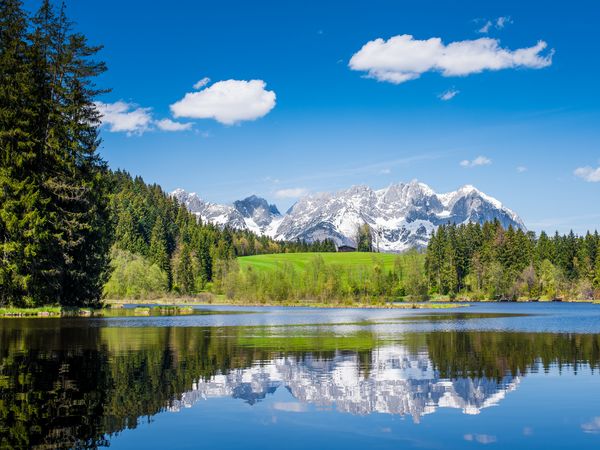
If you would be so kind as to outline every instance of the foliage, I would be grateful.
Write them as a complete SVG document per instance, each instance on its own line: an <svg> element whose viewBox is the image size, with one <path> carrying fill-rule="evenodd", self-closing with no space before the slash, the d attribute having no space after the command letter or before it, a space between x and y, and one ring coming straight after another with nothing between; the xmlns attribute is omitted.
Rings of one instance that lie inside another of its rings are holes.
<svg viewBox="0 0 600 450"><path fill-rule="evenodd" d="M134 254L126 250L121 250L117 248L113 248L111 255L111 266L112 270L110 278L104 287L104 295L109 298L116 299L130 298L141 299L158 296L167 292L168 286L168 280L167 273L156 264L147 259L142 256Z"/></svg>
<svg viewBox="0 0 600 450"><path fill-rule="evenodd" d="M402 255L363 253L310 254L262 256L239 258L241 270L237 266L229 267L216 289L230 298L268 303L312 301L325 304L382 301L397 299L407 294L413 299L423 299L427 293L425 279L423 273L423 256L415 251Z"/></svg>
<svg viewBox="0 0 600 450"><path fill-rule="evenodd" d="M426 254L425 266L431 293L454 296L460 294L475 299L504 299L535 298L552 299L561 298L589 300L600 295L600 238L597 232L593 234L588 232L585 236L576 236L573 232L562 236L557 233L551 238L543 231L538 238L534 233L512 228L505 229L496 221L481 225L472 223L458 226L451 224L440 226L430 240Z"/></svg>

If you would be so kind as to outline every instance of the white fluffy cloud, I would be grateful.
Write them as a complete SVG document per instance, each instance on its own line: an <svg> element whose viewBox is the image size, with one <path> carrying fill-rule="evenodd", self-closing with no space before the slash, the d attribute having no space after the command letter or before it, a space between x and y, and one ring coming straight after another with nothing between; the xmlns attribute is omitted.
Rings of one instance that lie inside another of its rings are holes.
<svg viewBox="0 0 600 450"><path fill-rule="evenodd" d="M462 160L460 163L461 166L466 168L470 168L482 166L491 165L492 163L491 159L488 158L484 156L479 156L472 160Z"/></svg>
<svg viewBox="0 0 600 450"><path fill-rule="evenodd" d="M163 131L170 131L172 132L183 131L191 129L193 125L192 123L183 123L174 121L170 119L163 119L155 122L158 128Z"/></svg>
<svg viewBox="0 0 600 450"><path fill-rule="evenodd" d="M282 189L275 192L275 196L278 198L296 198L301 197L307 194L308 193L307 189L303 188L288 188L286 189Z"/></svg>
<svg viewBox="0 0 600 450"><path fill-rule="evenodd" d="M436 37L425 40L414 39L413 35L398 35L386 40L379 38L368 42L352 56L348 66L353 70L367 72L368 77L397 84L419 78L423 73L432 71L439 72L445 77L456 76L463 76L488 70L497 70L522 67L538 69L551 65L552 61L553 51L541 54L547 47L547 42L541 41L531 47L512 50L501 47L499 40L488 38L459 41L444 44L441 39Z"/></svg>
<svg viewBox="0 0 600 450"><path fill-rule="evenodd" d="M600 182L600 167L596 168L591 167L587 166L578 168L574 171L574 175L588 182Z"/></svg>
<svg viewBox="0 0 600 450"><path fill-rule="evenodd" d="M212 118L223 124L229 125L243 121L254 120L264 116L273 109L276 103L276 92L265 90L266 84L263 80L229 80L217 82L206 88L197 92L188 93L180 100L170 106L174 117L182 117L198 119Z"/></svg>
<svg viewBox="0 0 600 450"><path fill-rule="evenodd" d="M140 107L136 104L119 101L112 103L106 103L97 101L95 105L101 116L101 121L103 125L107 126L110 132L123 132L129 135L140 135L147 131L151 131L157 128L162 131L174 132L190 130L194 124L177 122L167 118L155 121L152 115L151 108Z"/></svg>
<svg viewBox="0 0 600 450"><path fill-rule="evenodd" d="M518 173L523 173L527 171L528 169L527 167L523 166L518 166L517 165L516 170Z"/></svg>
<svg viewBox="0 0 600 450"><path fill-rule="evenodd" d="M446 91L439 95L439 98L444 101L448 101L450 100L460 93L460 91L455 89L450 89Z"/></svg>
<svg viewBox="0 0 600 450"><path fill-rule="evenodd" d="M128 103L122 101L118 101L114 103L104 103L99 101L94 103L101 116L101 120L104 125L108 126L109 131L114 132L125 132L129 134L141 134L150 129L152 124L151 108L138 107L137 105Z"/></svg>

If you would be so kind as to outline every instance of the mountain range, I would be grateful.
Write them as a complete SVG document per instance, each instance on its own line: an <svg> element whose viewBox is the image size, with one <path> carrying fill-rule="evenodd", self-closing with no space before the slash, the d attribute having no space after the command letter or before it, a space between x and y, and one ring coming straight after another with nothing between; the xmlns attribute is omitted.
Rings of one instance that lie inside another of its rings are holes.
<svg viewBox="0 0 600 450"><path fill-rule="evenodd" d="M425 184L415 181L393 184L384 189L374 190L365 185L358 185L333 193L321 193L309 195L299 199L285 214L281 214L275 205L268 203L265 199L253 195L230 205L217 204L204 201L196 194L177 189L171 195L203 220L221 226L229 226L239 229L245 229L280 240L303 240L310 242L317 240L333 239L337 245L356 246L355 237L358 226L366 223L371 227L375 245L382 252L400 252L412 248L421 248L427 245L430 235L438 226L449 222L459 224L473 222L482 223L496 219L505 227L511 226L525 230L523 222L515 212L503 206L501 202L470 185L466 185L453 192L438 194Z"/></svg>

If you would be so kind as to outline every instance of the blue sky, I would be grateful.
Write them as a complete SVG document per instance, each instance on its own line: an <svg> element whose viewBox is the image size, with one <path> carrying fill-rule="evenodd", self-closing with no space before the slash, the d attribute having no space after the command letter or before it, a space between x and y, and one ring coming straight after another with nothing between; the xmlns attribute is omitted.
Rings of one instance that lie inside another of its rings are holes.
<svg viewBox="0 0 600 450"><path fill-rule="evenodd" d="M549 2L415 2L393 1L300 2L196 1L146 2L134 0L93 2L68 0L69 15L92 42L106 46L100 56L110 67L99 83L113 91L99 99L106 116L101 152L112 168L123 168L169 190L181 187L214 202L230 202L254 193L265 197L285 211L302 192L332 191L363 183L379 189L393 182L419 179L441 193L471 183L518 212L529 228L566 231L600 228L600 137L599 40L600 5L593 1Z"/></svg>

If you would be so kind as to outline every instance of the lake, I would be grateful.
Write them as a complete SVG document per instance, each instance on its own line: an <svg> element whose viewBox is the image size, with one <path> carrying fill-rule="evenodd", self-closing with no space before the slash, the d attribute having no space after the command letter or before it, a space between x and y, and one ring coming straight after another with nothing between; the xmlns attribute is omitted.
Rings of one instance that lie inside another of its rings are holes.
<svg viewBox="0 0 600 450"><path fill-rule="evenodd" d="M600 306L587 304L483 304L452 310L393 310L229 307L200 307L194 315L55 319L0 319L0 447L5 448L123 448L292 449L491 448L532 449L600 449Z"/></svg>

